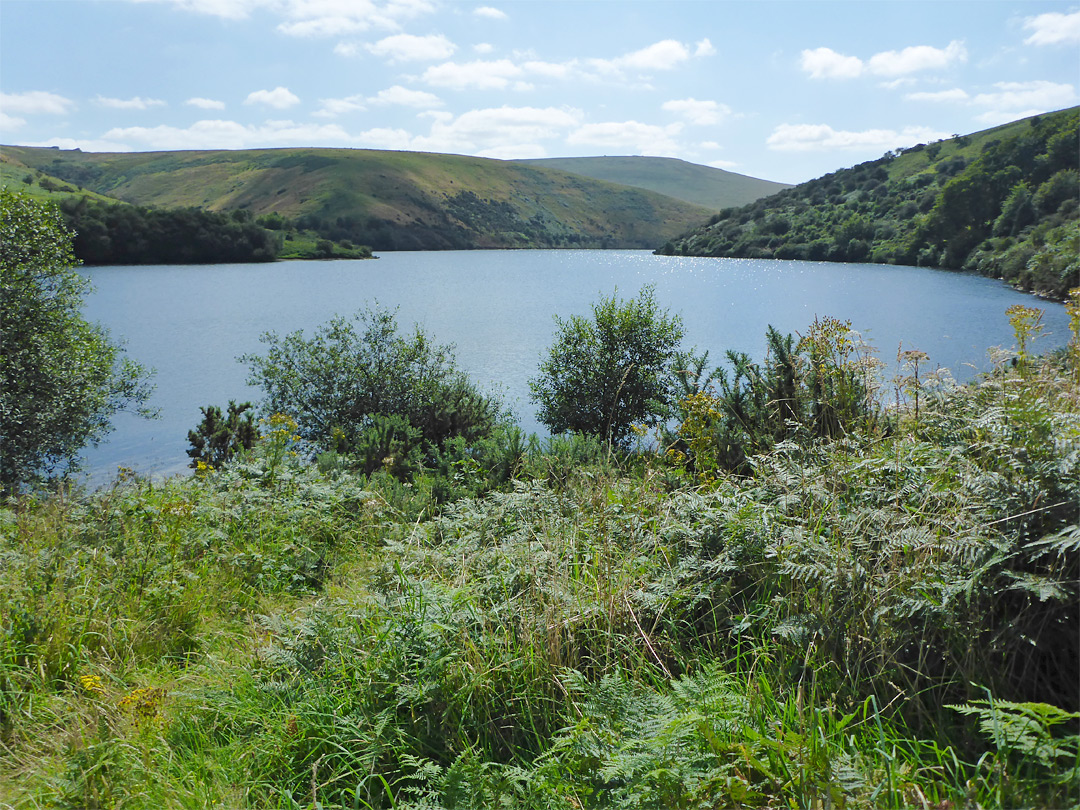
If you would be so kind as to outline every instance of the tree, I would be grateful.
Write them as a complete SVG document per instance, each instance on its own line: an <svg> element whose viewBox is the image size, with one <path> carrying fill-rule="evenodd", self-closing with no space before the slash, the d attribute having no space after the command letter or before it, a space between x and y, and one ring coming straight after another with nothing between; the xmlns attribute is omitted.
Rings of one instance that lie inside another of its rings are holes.
<svg viewBox="0 0 1080 810"><path fill-rule="evenodd" d="M192 459L190 466L196 469L201 463L212 467L219 467L240 451L251 449L259 435L251 410L252 406L249 401L239 405L231 399L225 416L217 406L200 407L204 418L197 428L188 432L188 439L191 446L186 452Z"/></svg>
<svg viewBox="0 0 1080 810"><path fill-rule="evenodd" d="M375 426L377 416L402 416L417 432L428 448L442 447L451 438L460 436L469 442L489 434L502 414L499 402L482 394L463 372L456 368L451 347L437 345L418 327L410 338L399 335L394 313L378 307L357 314L352 320L337 316L319 328L311 339L299 331L283 336L268 332L260 339L268 348L265 355L245 355L239 359L250 366L249 383L260 387L266 392L263 410L287 414L297 422L299 436L320 448L348 452L367 441L365 434Z"/></svg>
<svg viewBox="0 0 1080 810"><path fill-rule="evenodd" d="M65 228L59 212L24 195L0 190L0 490L7 494L66 469L75 469L78 451L99 441L109 430L112 415L121 410L132 409L150 415L143 406L152 391L147 370L126 357L101 326L86 322L79 312L90 284L73 269L72 236Z"/></svg>
<svg viewBox="0 0 1080 810"><path fill-rule="evenodd" d="M655 424L670 415L677 385L673 367L684 332L680 318L659 309L652 286L645 286L636 298L621 302L614 295L593 305L593 319L575 315L565 321L556 316L558 332L547 359L540 364L540 376L530 381L531 397L538 406L538 419L555 433L574 431L601 437L617 444L625 444L635 423Z"/></svg>

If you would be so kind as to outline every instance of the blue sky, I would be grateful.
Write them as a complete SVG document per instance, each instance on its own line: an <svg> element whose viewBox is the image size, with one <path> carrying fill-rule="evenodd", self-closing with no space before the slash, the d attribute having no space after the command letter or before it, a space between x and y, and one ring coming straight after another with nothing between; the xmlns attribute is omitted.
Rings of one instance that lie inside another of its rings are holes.
<svg viewBox="0 0 1080 810"><path fill-rule="evenodd" d="M0 4L0 143L111 151L322 146L447 152L505 159L589 155L655 155L676 157L772 180L797 183L908 146L1080 103L1080 3L1049 0L893 2L889 0L693 0L483 0L473 3L432 0L3 0Z"/></svg>

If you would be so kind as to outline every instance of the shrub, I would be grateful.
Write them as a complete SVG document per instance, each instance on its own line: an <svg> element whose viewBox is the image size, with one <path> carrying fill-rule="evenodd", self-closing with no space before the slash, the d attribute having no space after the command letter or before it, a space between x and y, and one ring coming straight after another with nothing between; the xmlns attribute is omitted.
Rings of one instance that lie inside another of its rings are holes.
<svg viewBox="0 0 1080 810"><path fill-rule="evenodd" d="M571 431L598 436L619 445L628 441L633 423L657 424L670 414L674 398L673 364L683 335L681 319L659 309L652 286L645 286L636 299L621 301L613 296L593 305L593 318L574 316L567 320L557 318L558 334L546 360L541 363L539 377L529 381L533 399L538 404L538 419L555 433Z"/></svg>
<svg viewBox="0 0 1080 810"><path fill-rule="evenodd" d="M248 411L253 407L249 401L239 405L230 400L226 415L216 406L200 407L204 419L195 429L188 432L188 439L191 445L186 454L192 458L190 466L197 469L202 464L217 468L241 450L250 450L259 436L253 415Z"/></svg>
<svg viewBox="0 0 1080 810"><path fill-rule="evenodd" d="M455 364L452 347L436 345L419 327L408 337L399 334L394 313L376 306L349 319L337 317L320 327L310 339L300 331L284 336L266 332L261 341L269 347L264 355L246 355L240 359L251 367L248 383L261 387L267 394L262 406L270 412L287 414L296 420L300 436L320 449L346 452L380 443L374 435L388 427L376 417L400 416L419 436L428 453L458 435L470 442L490 434L501 417L500 403L482 393Z"/></svg>

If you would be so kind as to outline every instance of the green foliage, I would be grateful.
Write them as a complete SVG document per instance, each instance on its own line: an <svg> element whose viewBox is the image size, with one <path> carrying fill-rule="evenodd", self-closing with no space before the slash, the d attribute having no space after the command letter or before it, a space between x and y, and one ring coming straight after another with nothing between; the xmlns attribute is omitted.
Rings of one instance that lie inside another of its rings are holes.
<svg viewBox="0 0 1080 810"><path fill-rule="evenodd" d="M450 438L424 464L396 472L378 456L416 442L416 429L397 414L369 420L370 474L327 450L314 465L297 454L296 425L282 413L265 420L262 440L216 469L165 481L138 480L123 471L113 486L94 493L25 494L0 511L0 801L10 806L524 808L879 807L1068 807L1077 803L1080 563L1079 344L1051 357L1036 356L1037 322L1022 308L1009 313L1023 345L997 356L996 371L965 387L931 383L918 352L905 354L887 430L844 407L869 392L852 335L843 323L821 319L799 340L770 331L768 362L710 375L705 357L680 357L683 393L738 397L745 414L761 413L762 442L741 474L688 481L669 460L647 450L620 451L596 436L572 434L541 442L501 427L478 441Z"/></svg>
<svg viewBox="0 0 1080 810"><path fill-rule="evenodd" d="M237 405L235 401L230 401L225 416L217 406L200 407L204 419L195 429L188 432L188 440L191 446L186 452L192 460L190 466L197 469L201 466L219 467L240 451L251 449L258 437L258 433L253 414L248 412L253 406L248 402Z"/></svg>
<svg viewBox="0 0 1080 810"><path fill-rule="evenodd" d="M267 347L265 355L247 355L240 359L250 366L249 384L260 386L267 396L262 405L267 412L287 414L297 421L299 435L317 448L342 453L361 452L366 470L392 454L402 464L418 446L428 456L456 436L471 442L491 434L501 416L499 403L482 393L455 365L451 347L436 345L419 327L408 337L399 334L394 313L376 306L349 319L337 317L320 327L310 339L298 332L283 336L266 332L261 339Z"/></svg>
<svg viewBox="0 0 1080 810"><path fill-rule="evenodd" d="M171 209L152 209L129 205L116 205L93 201L86 197L71 197L60 204L69 228L75 233L74 252L80 260L89 264L180 264L262 262L275 259L280 248L276 235L253 222L247 212L216 213L193 208Z"/></svg>
<svg viewBox="0 0 1080 810"><path fill-rule="evenodd" d="M993 743L993 766L984 788L1002 807L1024 803L1027 792L1045 785L1055 785L1062 801L1074 800L1080 793L1080 734L1076 733L1080 713L1063 711L1057 707L1042 703L1018 703L995 700L991 698L950 707L962 714L978 718L978 730Z"/></svg>
<svg viewBox="0 0 1080 810"><path fill-rule="evenodd" d="M1076 261L1075 237L1080 218L1077 177L1080 148L1079 112L1074 108L985 131L974 136L918 146L818 178L743 207L723 211L707 224L665 245L659 252L672 254L910 264L976 271L984 275L1001 277L1022 288L1061 298L1080 283L1080 266Z"/></svg>
<svg viewBox="0 0 1080 810"><path fill-rule="evenodd" d="M645 286L636 298L622 301L613 296L593 305L592 319L574 315L566 321L556 317L558 332L547 358L540 363L540 376L530 381L531 396L538 406L538 419L555 433L570 431L598 436L617 445L627 444L634 423L655 424L669 415L674 396L673 366L683 334L681 319L659 309L652 286Z"/></svg>
<svg viewBox="0 0 1080 810"><path fill-rule="evenodd" d="M720 367L707 377L715 385L694 387L679 403L680 425L668 440L669 456L703 481L714 479L719 471L750 473L753 457L786 440L829 439L873 430L878 410L875 401L877 361L871 349L861 342L848 323L824 317L815 321L796 345L791 335L785 336L770 326L766 332L767 352L763 366L755 363L744 353L728 351L730 370Z"/></svg>
<svg viewBox="0 0 1080 810"><path fill-rule="evenodd" d="M7 493L73 466L80 449L101 439L108 432L110 419L118 411L143 405L151 393L146 372L122 353L102 328L83 320L80 311L88 282L73 269L77 262L71 251L71 238L56 210L20 194L0 190L0 384L0 490Z"/></svg>

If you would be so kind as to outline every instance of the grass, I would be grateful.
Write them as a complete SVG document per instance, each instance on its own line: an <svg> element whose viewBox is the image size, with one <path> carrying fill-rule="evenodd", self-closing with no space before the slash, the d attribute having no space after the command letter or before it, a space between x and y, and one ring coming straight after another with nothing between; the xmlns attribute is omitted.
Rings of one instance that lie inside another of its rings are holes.
<svg viewBox="0 0 1080 810"><path fill-rule="evenodd" d="M1037 359L1026 352L973 385L921 391L920 408L892 411L877 432L826 441L787 442L754 459L752 476L719 475L703 486L666 455L613 453L591 439L563 438L521 447L512 480L473 497L476 481L435 482L430 471L401 482L380 471L365 477L326 457L312 465L268 443L223 468L159 482L121 473L96 494L63 489L10 501L0 516L0 807L544 808L895 807L1074 807L1080 803L1077 625L1080 392L1074 355Z"/></svg>
<svg viewBox="0 0 1080 810"><path fill-rule="evenodd" d="M643 189L628 189L588 178L502 161L451 155L348 149L287 149L101 154L13 146L4 149L9 160L21 162L28 172L51 173L54 181L74 186L76 178L83 186L142 205L173 207L195 206L217 211L244 208L258 216L275 212L294 220L309 214L329 224L348 220L351 240L381 249L474 245L518 248L523 243L520 231L489 232L486 218L459 220L447 199L468 191L480 199L510 206L523 224L535 220L544 226L533 238L542 246L588 245L653 247L709 217L710 209Z"/></svg>

